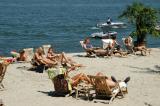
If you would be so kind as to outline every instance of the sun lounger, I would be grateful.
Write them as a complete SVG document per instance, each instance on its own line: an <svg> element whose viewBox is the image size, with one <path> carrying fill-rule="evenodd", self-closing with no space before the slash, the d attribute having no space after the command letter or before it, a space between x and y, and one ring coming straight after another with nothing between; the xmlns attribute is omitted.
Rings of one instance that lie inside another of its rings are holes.
<svg viewBox="0 0 160 106"><path fill-rule="evenodd" d="M117 83L117 86L111 89L108 85L106 81L107 77L105 76L95 76L95 88L96 98L108 98L109 97L110 98L109 103L110 104L115 98L118 94L121 94L122 98L124 96L123 93L120 88L119 83Z"/></svg>
<svg viewBox="0 0 160 106"><path fill-rule="evenodd" d="M44 49L44 53L47 57L48 49L52 46L50 45L42 45L43 51Z"/></svg>
<svg viewBox="0 0 160 106"><path fill-rule="evenodd" d="M0 64L0 89L4 89L4 86L2 82L4 78L7 68L7 65L9 64L1 63Z"/></svg>
<svg viewBox="0 0 160 106"><path fill-rule="evenodd" d="M83 95L81 94L85 95L86 98L87 96L88 101L90 99L91 95L92 94L90 94L92 90L95 90L95 80L96 76L88 75L86 76L90 79L91 83L92 84L86 84L82 82L83 83L78 84L78 86L73 88L76 90L76 99L81 95Z"/></svg>
<svg viewBox="0 0 160 106"><path fill-rule="evenodd" d="M33 48L27 48L22 50L26 51L25 52L27 56L27 61L31 61L33 57L34 53Z"/></svg>
<svg viewBox="0 0 160 106"><path fill-rule="evenodd" d="M80 41L80 43L82 47L85 51L86 53L86 57L98 57L96 56L101 57L107 56L107 51L98 47L91 49L85 49L84 45L85 47L84 41Z"/></svg>
<svg viewBox="0 0 160 106"><path fill-rule="evenodd" d="M141 55L147 55L147 53L150 54L151 50L152 49L149 49L144 46L143 47L141 46L136 46L136 47L132 44L133 45L129 46L125 44L125 39L127 38L122 38L123 44L124 44L128 54L132 54L136 55L138 51L139 53L140 51ZM131 41L132 43L132 38Z"/></svg>
<svg viewBox="0 0 160 106"><path fill-rule="evenodd" d="M80 41L81 46L84 50L86 53L86 57L95 57L97 55L92 51L90 50L86 50L84 46L84 41Z"/></svg>

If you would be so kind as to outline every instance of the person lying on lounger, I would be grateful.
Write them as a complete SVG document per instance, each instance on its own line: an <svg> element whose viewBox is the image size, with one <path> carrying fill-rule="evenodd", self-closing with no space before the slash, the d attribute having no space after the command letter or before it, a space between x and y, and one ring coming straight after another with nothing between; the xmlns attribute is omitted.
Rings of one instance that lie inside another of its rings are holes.
<svg viewBox="0 0 160 106"><path fill-rule="evenodd" d="M65 53L63 52L59 54L55 53L53 49L51 48L49 48L47 55L47 59L49 59L53 61L56 61L58 63L59 61L62 65L67 64L67 65L80 67L83 65L79 64L78 64L71 59L72 58L67 57Z"/></svg>
<svg viewBox="0 0 160 106"><path fill-rule="evenodd" d="M82 81L86 82L88 84L92 83L91 82L90 78L86 75L83 73L79 73L81 74L78 74L69 79L71 83L72 87L76 86ZM116 86L117 80L116 81L115 77L111 76L110 78L106 79L106 81L108 85L110 88L114 88ZM69 69L65 74L65 76L69 78L68 73L71 72L69 71L73 69ZM130 79L130 77L127 77L124 81L126 84ZM99 72L99 73L96 74L96 76L104 76L104 74L103 74Z"/></svg>
<svg viewBox="0 0 160 106"><path fill-rule="evenodd" d="M34 55L34 60L38 63L36 64L40 65L53 66L57 64L57 61L53 61L49 59L48 59L43 55L44 53L43 49L41 47L37 49Z"/></svg>
<svg viewBox="0 0 160 106"><path fill-rule="evenodd" d="M128 53L135 53L137 51L141 51L141 55L145 55L147 50L148 49L144 46L139 46L135 47L133 44L133 41L130 35L129 37L125 38L124 42L125 46L128 51Z"/></svg>
<svg viewBox="0 0 160 106"><path fill-rule="evenodd" d="M17 57L17 61L27 61L27 56L24 50L22 50L19 52L19 56Z"/></svg>
<svg viewBox="0 0 160 106"><path fill-rule="evenodd" d="M105 50L99 47L93 47L90 42L90 38L86 38L83 43L83 47L88 54L91 55L96 54L96 56L107 56L108 54L109 53Z"/></svg>

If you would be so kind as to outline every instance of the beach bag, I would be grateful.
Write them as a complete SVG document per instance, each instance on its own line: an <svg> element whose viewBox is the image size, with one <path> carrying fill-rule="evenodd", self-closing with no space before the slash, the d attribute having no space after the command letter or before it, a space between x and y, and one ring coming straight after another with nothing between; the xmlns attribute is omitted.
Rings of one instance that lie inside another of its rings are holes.
<svg viewBox="0 0 160 106"><path fill-rule="evenodd" d="M48 69L48 75L49 77L52 81L54 85L54 88L57 94L58 93L60 95L64 95L70 93L72 90L71 84L69 80L65 78L64 72L65 73L66 72L66 68L52 68Z"/></svg>
<svg viewBox="0 0 160 106"><path fill-rule="evenodd" d="M53 78L59 75L64 74L66 72L66 68L60 67L62 68L49 68L47 69L48 75L50 79L55 79Z"/></svg>
<svg viewBox="0 0 160 106"><path fill-rule="evenodd" d="M54 88L57 93L62 94L66 94L70 93L71 90L69 86L70 85L69 81L65 79L64 74L61 74L57 76L52 80L54 84Z"/></svg>

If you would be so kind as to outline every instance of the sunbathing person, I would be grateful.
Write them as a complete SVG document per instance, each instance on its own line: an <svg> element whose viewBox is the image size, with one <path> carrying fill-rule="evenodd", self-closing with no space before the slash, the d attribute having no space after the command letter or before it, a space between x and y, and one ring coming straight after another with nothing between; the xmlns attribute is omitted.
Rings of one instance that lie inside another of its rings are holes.
<svg viewBox="0 0 160 106"><path fill-rule="evenodd" d="M88 54L91 55L96 54L96 56L107 56L108 54L109 53L105 50L98 47L93 47L90 42L90 38L86 38L83 43L84 44L83 47Z"/></svg>
<svg viewBox="0 0 160 106"><path fill-rule="evenodd" d="M58 63L59 62L63 65L70 65L70 67L73 66L81 67L83 65L79 64L78 64L71 59L72 58L67 57L65 53L63 52L60 54L55 53L53 49L51 48L50 47L47 54L47 58L53 61L56 61Z"/></svg>
<svg viewBox="0 0 160 106"><path fill-rule="evenodd" d="M107 45L106 50L108 51L108 55L110 55L110 56L117 53L121 55L120 56L126 55L125 54L122 50L120 45L118 43L116 39L116 36L112 36L111 39L109 39L105 41L107 43L106 41L108 41L108 47Z"/></svg>
<svg viewBox="0 0 160 106"><path fill-rule="evenodd" d="M19 56L17 57L17 61L27 61L27 56L24 50L23 50L19 52Z"/></svg>
<svg viewBox="0 0 160 106"><path fill-rule="evenodd" d="M128 53L134 53L133 47L134 47L132 42L132 38L130 36L127 38L125 38L124 42L125 46L128 51Z"/></svg>
<svg viewBox="0 0 160 106"><path fill-rule="evenodd" d="M51 61L53 60L48 59L43 55L44 53L43 49L41 47L37 49L34 55L34 59L38 65L40 65L53 66L57 64L57 62L55 61Z"/></svg>
<svg viewBox="0 0 160 106"><path fill-rule="evenodd" d="M79 73L81 74L78 74L73 77L69 79L71 83L72 87L76 86L82 81L86 82L88 84L92 83L91 82L90 78L86 75L83 73ZM112 88L116 86L117 80L116 81L115 77L111 76L111 78L107 78L106 81L109 87ZM68 69L66 73L65 72L65 76L69 78L68 73L73 69ZM130 77L127 77L124 81L126 84L130 79ZM96 74L96 76L105 76L105 75L99 72L99 73Z"/></svg>
<svg viewBox="0 0 160 106"><path fill-rule="evenodd" d="M91 55L95 53L94 49L95 51L95 49L91 43L90 42L90 38L86 38L83 43L84 44L83 47L86 51L87 52Z"/></svg>
<svg viewBox="0 0 160 106"><path fill-rule="evenodd" d="M147 48L144 46L139 46L135 47L133 44L133 41L131 37L130 36L126 38L125 38L124 42L125 46L128 51L128 53L135 53L137 51L141 51L142 56L143 55L146 54Z"/></svg>

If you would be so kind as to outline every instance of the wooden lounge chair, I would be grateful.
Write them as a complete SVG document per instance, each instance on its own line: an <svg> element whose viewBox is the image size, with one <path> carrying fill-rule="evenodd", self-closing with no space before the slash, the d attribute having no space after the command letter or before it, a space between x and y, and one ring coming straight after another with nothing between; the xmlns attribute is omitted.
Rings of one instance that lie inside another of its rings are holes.
<svg viewBox="0 0 160 106"><path fill-rule="evenodd" d="M102 98L102 97L106 98L110 98L109 103L110 104L115 98L118 94L121 94L122 97L124 97L123 93L120 88L118 83L117 82L117 86L111 89L108 85L106 81L107 77L105 76L96 76L95 81L95 88L96 98Z"/></svg>
<svg viewBox="0 0 160 106"><path fill-rule="evenodd" d="M0 63L0 89L2 89L3 91L4 87L4 86L2 82L4 78L6 70L7 70L7 64L3 63Z"/></svg>
<svg viewBox="0 0 160 106"><path fill-rule="evenodd" d="M86 53L86 57L98 57L96 56L101 57L108 56L108 52L105 50L99 47L97 47L90 49L86 49L85 46L84 41L80 41L80 43L82 47L85 51Z"/></svg>
<svg viewBox="0 0 160 106"><path fill-rule="evenodd" d="M42 47L44 51L45 56L47 56L48 50L51 46L52 45L42 45Z"/></svg>
<svg viewBox="0 0 160 106"><path fill-rule="evenodd" d="M95 57L96 55L93 51L85 49L84 45L84 41L80 41L80 43L82 47L86 53L86 57Z"/></svg>
<svg viewBox="0 0 160 106"><path fill-rule="evenodd" d="M27 56L27 60L29 63L32 59L34 54L33 49L34 48L27 48L22 50L26 51L25 52Z"/></svg>
<svg viewBox="0 0 160 106"><path fill-rule="evenodd" d="M133 45L130 46L126 45L125 40L128 38L122 38L123 44L124 44L128 54L132 54L136 55L138 51L139 53L140 51L141 55L147 55L147 53L150 54L151 50L152 49L149 49L144 46L136 46L132 44ZM131 42L132 43L132 39Z"/></svg>

